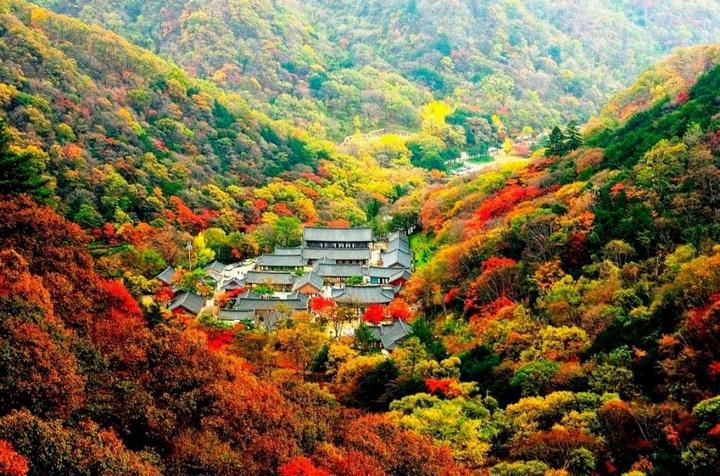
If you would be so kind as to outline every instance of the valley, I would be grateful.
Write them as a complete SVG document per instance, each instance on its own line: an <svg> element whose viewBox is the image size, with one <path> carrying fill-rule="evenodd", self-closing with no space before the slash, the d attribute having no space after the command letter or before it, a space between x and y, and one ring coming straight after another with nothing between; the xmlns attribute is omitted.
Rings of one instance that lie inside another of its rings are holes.
<svg viewBox="0 0 720 476"><path fill-rule="evenodd" d="M588 1L318 0L120 0L0 0L0 388L0 475L91 475L470 476L598 476L713 475L720 466L720 48L720 4L713 0L695 2L603 0Z"/></svg>

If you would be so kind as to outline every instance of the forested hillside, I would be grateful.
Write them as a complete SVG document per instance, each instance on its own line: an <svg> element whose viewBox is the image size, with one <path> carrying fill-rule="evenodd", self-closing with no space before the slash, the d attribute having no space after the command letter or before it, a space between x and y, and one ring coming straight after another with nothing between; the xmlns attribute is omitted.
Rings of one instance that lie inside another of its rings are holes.
<svg viewBox="0 0 720 476"><path fill-rule="evenodd" d="M613 474L631 470L641 474L718 474L718 345L717 341L720 282L720 216L720 140L720 67L709 64L699 77L688 76L689 87L680 96L672 89L621 125L599 131L564 156L539 157L527 167L522 164L429 190L421 215L426 237L418 241L429 258L408 284L409 299L421 303L426 315L436 315L434 330L445 350L461 359L460 379L478 382L478 395L490 394L501 403L503 416L480 421L489 456L519 460L537 459L552 467L570 468L570 474ZM648 98L645 76L618 100L634 95ZM515 462L516 474L543 474L527 462ZM408 401L409 409L396 403L407 415L418 415L421 404ZM716 47L691 52L698 57L712 57Z"/></svg>
<svg viewBox="0 0 720 476"><path fill-rule="evenodd" d="M35 197L55 204L64 215L90 229L96 229L99 239L139 244L153 236L165 244L161 255L171 262L177 259L177 245L210 226L221 229L223 235L236 232L229 246L239 258L279 244L296 244L302 223L331 223L364 224L372 222L391 204L425 183L425 174L411 166L405 143L366 145L353 156L338 153L334 145L286 124L272 120L249 107L239 95L225 92L212 82L195 79L177 67L107 31L20 1L0 2L0 24L2 31L0 77L0 148L15 159L8 159L0 191L19 191L30 180ZM157 261L144 273L161 270L164 261ZM250 239L236 233L257 230ZM382 165L375 159L383 153Z"/></svg>
<svg viewBox="0 0 720 476"><path fill-rule="evenodd" d="M87 1L43 0L50 10L22 0L0 0L0 475L101 475L460 476L704 476L720 472L720 45L679 48L606 103L605 98L674 45L709 41L720 32L720 5L715 1L520 1L331 0ZM251 318L224 318L242 299L255 301ZM333 250L313 263L302 261L306 250ZM314 275L329 265L345 274ZM398 128L387 133L358 134L379 127ZM520 137L525 150L517 156L512 139ZM303 227L331 239L306 238ZM540 142L538 130L553 130ZM250 283L250 271L265 279Z"/></svg>
<svg viewBox="0 0 720 476"><path fill-rule="evenodd" d="M676 46L716 41L720 30L720 5L714 0L699 2L658 2L594 0L577 9L577 2L537 0L525 3L512 0L475 1L399 0L359 2L350 0L287 2L214 0L209 2L169 2L40 0L40 4L104 26L175 61L187 70L242 93L251 103L273 117L291 119L296 124L337 140L358 128L365 131L383 127L418 128L420 107L432 96L463 108L456 120L467 125L474 141L491 142L525 126L544 128L574 119L582 123L601 108L610 96L631 83L638 74Z"/></svg>

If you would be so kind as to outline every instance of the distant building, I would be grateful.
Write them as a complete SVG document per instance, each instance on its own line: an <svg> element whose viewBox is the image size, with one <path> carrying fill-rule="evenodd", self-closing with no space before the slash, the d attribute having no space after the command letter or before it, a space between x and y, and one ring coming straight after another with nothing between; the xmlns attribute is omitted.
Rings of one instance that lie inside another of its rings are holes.
<svg viewBox="0 0 720 476"><path fill-rule="evenodd" d="M409 269L405 268L395 268L375 267L371 266L363 268L364 275L367 276L370 284L378 284L396 286L403 286L410 277L411 274Z"/></svg>
<svg viewBox="0 0 720 476"><path fill-rule="evenodd" d="M169 286L172 286L175 277L177 273L174 267L169 266L159 274L156 277L156 279Z"/></svg>
<svg viewBox="0 0 720 476"><path fill-rule="evenodd" d="M325 285L331 285L344 284L348 279L356 277L363 278L363 267L358 264L319 263L318 262L313 269L313 273L321 277Z"/></svg>
<svg viewBox="0 0 720 476"><path fill-rule="evenodd" d="M264 254L257 258L255 268L259 271L299 271L305 268L307 261L302 255L302 251L298 254L286 254L282 252L289 249L281 249L281 254L277 252L273 254Z"/></svg>
<svg viewBox="0 0 720 476"><path fill-rule="evenodd" d="M174 313L186 313L198 316L206 304L206 299L193 292L188 291L184 291L177 294L169 304L168 309Z"/></svg>
<svg viewBox="0 0 720 476"><path fill-rule="evenodd" d="M243 289L245 286L243 282L240 279L236 278L232 278L222 284L222 288L225 292L234 290L239 289Z"/></svg>
<svg viewBox="0 0 720 476"><path fill-rule="evenodd" d="M267 271L248 271L242 282L247 289L254 289L260 286L267 286L276 292L290 292L293 286L295 280L295 276L289 272Z"/></svg>
<svg viewBox="0 0 720 476"><path fill-rule="evenodd" d="M369 326L370 330L377 340L379 348L389 351L394 350L412 331L412 326L401 320L397 320L390 324L382 324L375 326Z"/></svg>
<svg viewBox="0 0 720 476"><path fill-rule="evenodd" d="M378 285L368 285L352 286L348 285L343 288L332 288L330 297L338 304L349 306L355 308L358 314L362 314L371 304L378 304L387 305L395 298L395 291L391 288L385 287Z"/></svg>
<svg viewBox="0 0 720 476"><path fill-rule="evenodd" d="M408 269L412 268L412 256L409 252L405 252L399 249L395 249L397 250L387 252L382 254L382 261L383 267L390 268L404 268Z"/></svg>
<svg viewBox="0 0 720 476"><path fill-rule="evenodd" d="M312 265L321 260L329 260L338 264L344 264L367 265L371 258L371 250L368 248L303 248L303 257L308 265Z"/></svg>
<svg viewBox="0 0 720 476"><path fill-rule="evenodd" d="M309 296L317 296L323 293L324 285L323 278L314 272L309 272L297 278L293 286L292 291L301 294Z"/></svg>
<svg viewBox="0 0 720 476"><path fill-rule="evenodd" d="M369 249L373 241L372 232L372 228L331 228L305 227L303 231L303 240L305 248L327 248L344 249L348 248L363 249Z"/></svg>
<svg viewBox="0 0 720 476"><path fill-rule="evenodd" d="M238 322L245 321L251 322L256 326L271 329L276 328L278 324L296 312L307 310L308 298L300 293L294 293L286 298L260 296L249 291L229 301L227 307L219 311L219 320Z"/></svg>
<svg viewBox="0 0 720 476"><path fill-rule="evenodd" d="M226 268L226 265L218 261L214 261L206 266L205 269L206 274L215 281L219 282L222 280L224 272Z"/></svg>

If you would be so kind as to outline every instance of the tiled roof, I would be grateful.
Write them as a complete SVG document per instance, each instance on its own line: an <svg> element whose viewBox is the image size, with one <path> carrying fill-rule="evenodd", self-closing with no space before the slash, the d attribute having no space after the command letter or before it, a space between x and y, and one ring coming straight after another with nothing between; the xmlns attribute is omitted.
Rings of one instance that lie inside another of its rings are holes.
<svg viewBox="0 0 720 476"><path fill-rule="evenodd" d="M302 255L302 247L284 248L286 247L276 247L273 254L275 255L288 256L298 255L298 256Z"/></svg>
<svg viewBox="0 0 720 476"><path fill-rule="evenodd" d="M226 291L242 288L244 287L244 285L241 280L240 280L236 278L232 278L224 283L221 288Z"/></svg>
<svg viewBox="0 0 720 476"><path fill-rule="evenodd" d="M372 242L372 228L332 228L310 227L305 227L303 231L303 237L304 241L329 242Z"/></svg>
<svg viewBox="0 0 720 476"><path fill-rule="evenodd" d="M168 307L170 310L174 310L180 307L196 315L200 313L206 302L204 298L192 292L185 291L179 294L172 300Z"/></svg>
<svg viewBox="0 0 720 476"><path fill-rule="evenodd" d="M332 259L329 258L324 256L316 261L315 263L326 264L336 264L336 260Z"/></svg>
<svg viewBox="0 0 720 476"><path fill-rule="evenodd" d="M382 324L378 326L370 326L370 330L373 334L381 343L384 349L389 350L393 350L400 341L408 335L412 330L413 327L401 320L397 320L391 324Z"/></svg>
<svg viewBox="0 0 720 476"><path fill-rule="evenodd" d="M390 242L397 240L402 240L408 242L409 240L408 236L407 235L404 231L397 231L389 234L388 239L389 243Z"/></svg>
<svg viewBox="0 0 720 476"><path fill-rule="evenodd" d="M254 316L254 311L250 310L243 311L230 309L220 309L218 316L220 320L240 321L241 320L252 320Z"/></svg>
<svg viewBox="0 0 720 476"><path fill-rule="evenodd" d="M337 248L303 248L303 257L307 260L318 260L325 257L335 261L348 260L353 260L357 261L362 260L369 260L371 256L371 253L369 249Z"/></svg>
<svg viewBox="0 0 720 476"><path fill-rule="evenodd" d="M399 280L397 279L402 279L409 280L411 276L411 274L410 270L406 268L400 269L395 268L393 269L397 272L389 278L390 282L393 282Z"/></svg>
<svg viewBox="0 0 720 476"><path fill-rule="evenodd" d="M272 298L264 297L248 292L242 296L230 301L230 307L219 310L219 319L224 320L236 321L245 320L251 320L257 325L262 325L268 328L273 328L277 326L278 322L278 315L263 313L259 316L255 311L271 311L277 309L281 306L285 306L294 311L307 310L307 299L303 296L297 293L291 295L288 299Z"/></svg>
<svg viewBox="0 0 720 476"><path fill-rule="evenodd" d="M226 265L218 261L213 261L212 263L208 264L205 268L206 271L213 271L219 274L223 273L226 267Z"/></svg>
<svg viewBox="0 0 720 476"><path fill-rule="evenodd" d="M339 277L344 278L363 275L363 267L359 265L337 264L317 263L312 271L322 277Z"/></svg>
<svg viewBox="0 0 720 476"><path fill-rule="evenodd" d="M374 266L370 266L368 267L363 267L363 274L371 278L390 278L394 275L398 273L398 268L389 268Z"/></svg>
<svg viewBox="0 0 720 476"><path fill-rule="evenodd" d="M319 290L323 290L324 283L322 277L314 272L309 272L300 277L296 280L292 290L295 291L299 289L308 284L312 285L314 287Z"/></svg>
<svg viewBox="0 0 720 476"><path fill-rule="evenodd" d="M389 240L388 245L388 252L397 251L401 251L406 253L411 254L409 242L405 235L401 235L401 237Z"/></svg>
<svg viewBox="0 0 720 476"><path fill-rule="evenodd" d="M171 284L176 274L176 270L171 266L169 266L159 274L156 278L166 284Z"/></svg>
<svg viewBox="0 0 720 476"><path fill-rule="evenodd" d="M290 285L294 283L295 277L290 273L286 272L264 271L248 271L243 281L246 284L267 284L265 283L273 284Z"/></svg>
<svg viewBox="0 0 720 476"><path fill-rule="evenodd" d="M260 266L277 267L302 267L306 265L306 260L301 255L297 254L277 255L279 254L268 254L266 255L262 255L256 259L256 265Z"/></svg>
<svg viewBox="0 0 720 476"><path fill-rule="evenodd" d="M412 257L410 254L397 250L381 254L384 267L389 267L398 264L406 268L412 268Z"/></svg>
<svg viewBox="0 0 720 476"><path fill-rule="evenodd" d="M372 304L387 304L391 302L394 297L394 290L377 285L364 285L360 286L346 286L340 289L332 289L332 299L339 303L355 304L359 305Z"/></svg>
<svg viewBox="0 0 720 476"><path fill-rule="evenodd" d="M292 310L303 310L307 309L307 300L297 293L293 293L292 295L285 299L273 297L264 297L251 292L247 292L234 300L229 309L237 311L276 310L280 306L286 306Z"/></svg>

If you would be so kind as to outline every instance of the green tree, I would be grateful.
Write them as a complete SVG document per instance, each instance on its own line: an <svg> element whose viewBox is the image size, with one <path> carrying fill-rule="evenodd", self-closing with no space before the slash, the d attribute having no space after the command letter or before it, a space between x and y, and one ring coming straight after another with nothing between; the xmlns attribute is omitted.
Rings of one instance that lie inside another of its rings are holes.
<svg viewBox="0 0 720 476"><path fill-rule="evenodd" d="M399 374L398 367L392 359L386 359L377 365L377 366L360 377L352 394L349 398L349 403L355 406L368 409L372 411L382 411L387 410L389 402L384 398L392 383L398 378Z"/></svg>
<svg viewBox="0 0 720 476"><path fill-rule="evenodd" d="M565 138L560 128L556 126L552 130L548 138L545 156L559 156L564 154L566 150L565 147Z"/></svg>
<svg viewBox="0 0 720 476"><path fill-rule="evenodd" d="M370 329L365 323L361 322L357 329L355 330L354 337L355 346L361 354L366 354L373 351L375 349L374 345L377 341L377 339Z"/></svg>
<svg viewBox="0 0 720 476"><path fill-rule="evenodd" d="M578 148L583 144L583 140L576 122L574 121L570 121L565 129L564 140L565 152L569 152Z"/></svg>
<svg viewBox="0 0 720 476"><path fill-rule="evenodd" d="M292 247L300 245L302 241L302 223L298 218L292 217L279 217L272 226L275 236L275 246Z"/></svg>
<svg viewBox="0 0 720 476"><path fill-rule="evenodd" d="M74 220L81 225L87 228L100 227L104 221L102 216L92 205L88 204L82 204L75 215Z"/></svg>
<svg viewBox="0 0 720 476"><path fill-rule="evenodd" d="M536 395L540 394L548 385L551 380L559 370L559 363L547 360L537 360L523 366L516 370L511 380L512 385L520 387L523 396Z"/></svg>
<svg viewBox="0 0 720 476"><path fill-rule="evenodd" d="M32 146L21 148L11 145L12 136L8 130L4 120L0 118L0 194L12 194L27 193L37 199L43 200L48 198L53 194L49 186L49 179L43 175L48 159L46 153L36 147Z"/></svg>

